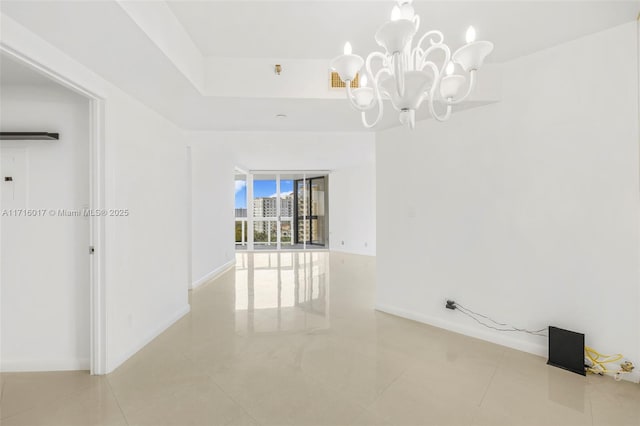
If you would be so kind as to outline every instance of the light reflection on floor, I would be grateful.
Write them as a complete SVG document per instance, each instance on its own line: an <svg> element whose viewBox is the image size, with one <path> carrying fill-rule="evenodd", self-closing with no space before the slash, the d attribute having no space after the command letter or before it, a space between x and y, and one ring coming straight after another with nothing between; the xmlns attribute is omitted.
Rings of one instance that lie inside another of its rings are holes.
<svg viewBox="0 0 640 426"><path fill-rule="evenodd" d="M375 311L376 258L335 252L253 253L237 253L237 268L191 292L191 311L108 376L91 376L86 372L20 373L0 373L0 423L4 426L63 425L67 426L106 425L296 425L340 426L387 425L530 426L549 425L638 426L640 417L640 387L634 383L616 382L610 377L582 376L548 366L545 359L433 327Z"/></svg>
<svg viewBox="0 0 640 426"><path fill-rule="evenodd" d="M236 331L248 330L252 332L291 331L309 328L316 329L329 327L329 263L327 254L315 252L279 252L277 253L237 253L236 258L235 305L236 313Z"/></svg>

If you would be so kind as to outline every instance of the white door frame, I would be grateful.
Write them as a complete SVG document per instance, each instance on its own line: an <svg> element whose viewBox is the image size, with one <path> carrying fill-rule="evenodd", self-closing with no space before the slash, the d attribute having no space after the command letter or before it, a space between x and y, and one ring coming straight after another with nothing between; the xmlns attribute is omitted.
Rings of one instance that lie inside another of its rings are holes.
<svg viewBox="0 0 640 426"><path fill-rule="evenodd" d="M90 203L89 208L93 211L105 208L104 125L105 99L84 87L47 68L0 42L0 52L12 58L18 62L46 76L57 83L89 99L90 103L89 171L90 189ZM105 218L101 215L89 215L90 237L87 254L90 265L90 371L93 375L107 374L106 308L105 285ZM92 249L93 255L89 254Z"/></svg>
<svg viewBox="0 0 640 426"><path fill-rule="evenodd" d="M187 172L186 179L187 181L186 196L187 224L186 223L187 245L186 249L187 255L188 274L187 281L190 290L192 288L193 278L193 265L192 261L193 255L192 251L193 241L193 196L192 147L188 144L186 147L186 156Z"/></svg>

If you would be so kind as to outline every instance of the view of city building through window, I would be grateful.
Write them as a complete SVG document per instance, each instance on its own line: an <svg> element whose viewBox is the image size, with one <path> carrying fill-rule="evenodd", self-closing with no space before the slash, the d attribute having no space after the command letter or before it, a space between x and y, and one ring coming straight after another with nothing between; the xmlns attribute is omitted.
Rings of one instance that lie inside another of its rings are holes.
<svg viewBox="0 0 640 426"><path fill-rule="evenodd" d="M298 214L296 218L297 226L297 243L304 242L308 244L324 245L325 217L325 177L317 177L308 179L296 180L296 193L295 202Z"/></svg>
<svg viewBox="0 0 640 426"><path fill-rule="evenodd" d="M247 215L247 182L246 175L236 175L235 180L235 234L236 248L239 244L241 248L246 248L248 226Z"/></svg>
<svg viewBox="0 0 640 426"><path fill-rule="evenodd" d="M324 176L316 176L307 179L305 175L237 175L235 182L235 229L237 249L299 249L308 246L322 247L325 243L326 197L326 182Z"/></svg>

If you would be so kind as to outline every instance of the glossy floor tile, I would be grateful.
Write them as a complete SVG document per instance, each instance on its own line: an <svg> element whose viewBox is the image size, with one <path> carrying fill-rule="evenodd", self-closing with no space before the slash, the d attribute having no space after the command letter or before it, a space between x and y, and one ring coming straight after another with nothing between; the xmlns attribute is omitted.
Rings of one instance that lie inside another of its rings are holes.
<svg viewBox="0 0 640 426"><path fill-rule="evenodd" d="M375 258L326 252L260 253L238 252L236 269L196 290L190 296L192 311L108 376L93 377L84 372L0 374L0 425L412 425L619 425L640 426L640 386L599 376L582 377L547 365L542 358L374 311Z"/></svg>

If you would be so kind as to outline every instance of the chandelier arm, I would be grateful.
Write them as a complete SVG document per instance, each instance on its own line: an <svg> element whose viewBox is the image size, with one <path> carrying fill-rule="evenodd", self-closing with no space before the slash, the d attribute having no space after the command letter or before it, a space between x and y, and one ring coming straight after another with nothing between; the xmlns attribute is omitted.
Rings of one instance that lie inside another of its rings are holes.
<svg viewBox="0 0 640 426"><path fill-rule="evenodd" d="M402 65L402 54L399 52L393 53L394 73L396 84L396 89L400 97L404 96L405 86L404 75L404 71Z"/></svg>
<svg viewBox="0 0 640 426"><path fill-rule="evenodd" d="M408 46L402 56L403 60L403 63L404 71L411 71L415 69L411 61L411 54L412 52L410 46Z"/></svg>
<svg viewBox="0 0 640 426"><path fill-rule="evenodd" d="M447 99L446 101L448 105L453 105L458 104L462 102L467 99L475 88L476 83L477 81L476 74L476 70L471 70L469 74L470 74L468 90L467 91L461 98L455 100L453 99Z"/></svg>
<svg viewBox="0 0 640 426"><path fill-rule="evenodd" d="M415 70L419 70L420 69L419 64L419 62L424 54L424 52L421 48L417 47L415 47L412 51L410 60L413 66L414 71Z"/></svg>
<svg viewBox="0 0 640 426"><path fill-rule="evenodd" d="M444 40L444 36L443 33L437 30L432 30L427 32L421 37L416 45L416 48L418 48L422 49L422 44L427 38L435 36L436 38L430 40L431 46L441 44L443 44Z"/></svg>
<svg viewBox="0 0 640 426"><path fill-rule="evenodd" d="M351 83L349 80L346 84L347 93L347 97L351 104L353 108L354 108L359 111L365 111L371 109L375 106L376 101L375 97L374 100L370 105L363 107L357 104L355 100L355 97L351 89Z"/></svg>
<svg viewBox="0 0 640 426"><path fill-rule="evenodd" d="M422 69L427 57L434 51L438 49L449 48L442 43L442 35L437 31L431 31L423 36L420 41L413 49L411 53L411 60L414 65L414 70L420 70ZM439 34L440 39L437 43L432 40L430 46L425 49L421 46L427 36L432 33Z"/></svg>
<svg viewBox="0 0 640 426"><path fill-rule="evenodd" d="M435 77L432 85L428 92L426 92L430 102L431 103L438 97L440 85L443 74L438 68L436 64L431 61L429 61L424 64L422 69L427 68L431 68L432 72L433 72ZM431 105L430 108L431 111Z"/></svg>
<svg viewBox="0 0 640 426"><path fill-rule="evenodd" d="M435 104L435 100L432 96L428 101L429 106L429 110L432 116L433 117L438 121L442 122L446 121L450 118L452 111L452 106L449 104L447 104L447 108L444 116L441 116L436 112L434 102Z"/></svg>
<svg viewBox="0 0 640 426"><path fill-rule="evenodd" d="M416 69L422 70L427 63L434 63L431 61L427 61L428 56L437 50L443 51L445 56L442 66L439 70L439 74L443 74L447 66L451 59L451 51L447 45L443 44L435 44L430 47L424 51L421 57L420 64Z"/></svg>
<svg viewBox="0 0 640 426"><path fill-rule="evenodd" d="M367 56L366 63L366 71L367 71L369 75L373 77L375 74L372 69L371 66L372 61L377 58L381 60L382 62L382 68L384 68L387 57L385 54L376 51L371 53Z"/></svg>
<svg viewBox="0 0 640 426"><path fill-rule="evenodd" d="M377 73L374 78L374 92L379 99L381 99L381 94L379 90L379 83L380 77L384 74L391 76L391 71L387 68L381 68Z"/></svg>
<svg viewBox="0 0 640 426"><path fill-rule="evenodd" d="M444 117L438 114L435 108L435 102L438 97L439 93L440 84L443 74L441 71L439 71L436 64L430 61L425 64L425 67L430 67L433 71L435 73L436 77L429 93L429 97L428 101L429 111L433 118L438 121L443 122L449 119L451 115L452 109L451 105L447 104L447 108Z"/></svg>
<svg viewBox="0 0 640 426"><path fill-rule="evenodd" d="M374 122L370 124L367 121L366 116L366 112L362 110L361 115L362 123L365 128L371 128L377 125L378 123L381 119L383 115L383 104L380 100L378 103L377 101L378 107L378 114Z"/></svg>
<svg viewBox="0 0 640 426"><path fill-rule="evenodd" d="M373 80L373 85L375 98L378 105L378 114L376 118L373 123L369 124L366 119L366 113L362 110L361 116L362 122L365 128L371 128L377 125L381 119L383 115L384 111L382 96L379 89L379 81L381 76L386 73L386 74L391 75L391 74L388 68L383 68L378 71Z"/></svg>
<svg viewBox="0 0 640 426"><path fill-rule="evenodd" d="M424 63L420 69L422 71L424 71L424 68L429 67L432 71L434 75L434 80L431 88L429 94L430 97L434 95L431 93L435 90L436 86L439 86L439 82L441 78L441 72L438 68L436 64L431 61L427 61L429 62Z"/></svg>

